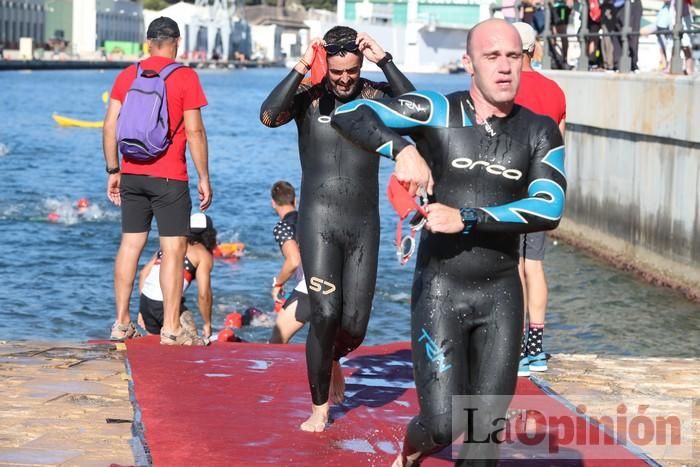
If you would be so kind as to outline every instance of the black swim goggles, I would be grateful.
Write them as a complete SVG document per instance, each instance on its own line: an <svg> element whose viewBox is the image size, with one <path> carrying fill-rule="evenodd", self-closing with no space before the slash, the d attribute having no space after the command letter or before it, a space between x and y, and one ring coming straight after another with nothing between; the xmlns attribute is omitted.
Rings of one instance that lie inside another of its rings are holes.
<svg viewBox="0 0 700 467"><path fill-rule="evenodd" d="M354 53L358 51L359 47L357 43L353 41L339 44L329 44L325 45L325 49L328 55L334 56L344 51L350 53Z"/></svg>

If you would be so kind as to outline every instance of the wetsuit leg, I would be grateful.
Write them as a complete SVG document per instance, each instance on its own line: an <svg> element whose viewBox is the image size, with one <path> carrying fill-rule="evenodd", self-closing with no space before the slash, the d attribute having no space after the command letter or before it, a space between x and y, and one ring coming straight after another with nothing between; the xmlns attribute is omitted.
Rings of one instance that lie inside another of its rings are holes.
<svg viewBox="0 0 700 467"><path fill-rule="evenodd" d="M346 229L352 228L356 230L354 237L351 242L346 243L342 283L342 309L340 327L336 335L334 350L334 359L338 360L357 348L364 340L370 315L376 282L379 241L379 220L377 215L366 217L361 225L345 226Z"/></svg>
<svg viewBox="0 0 700 467"><path fill-rule="evenodd" d="M301 256L308 288L311 311L310 324L306 346L307 369L313 405L321 405L328 401L334 341L339 324L342 304L342 294L339 286L342 280L343 250L329 230L329 225L323 216L307 216L301 211L299 239Z"/></svg>
<svg viewBox="0 0 700 467"><path fill-rule="evenodd" d="M495 466L498 461L498 443L479 443L496 430L504 427L504 422L494 427L493 422L504 417L516 386L521 334L523 323L523 302L521 284L516 269L499 278L494 278L481 284L482 293L478 294L475 306L475 317L472 323L470 334L469 361L469 387L470 395L477 395L473 402L479 410L473 414L473 433L466 433L474 442L463 445L467 459L460 460L456 465L471 466Z"/></svg>
<svg viewBox="0 0 700 467"><path fill-rule="evenodd" d="M473 413L473 431L466 434L472 440L483 440L496 429L491 423L506 413L509 398L487 396L512 396L515 390L519 352L519 341L522 324L522 295L517 270L507 271L501 276L470 282L448 267L431 262L431 266L417 270L414 284L412 318L412 343L415 379L420 405L420 414L408 425L407 442L411 448L427 454L441 449L453 441L451 410L452 395L481 395L475 401L479 410ZM458 460L456 465L496 465L498 457L497 445L493 443L469 443L464 445L468 459ZM454 433L455 438L462 433Z"/></svg>
<svg viewBox="0 0 700 467"><path fill-rule="evenodd" d="M468 341L456 318L460 312L454 308L463 300L462 294L445 276L441 276L439 267L416 270L414 279L412 297L411 331L412 353L415 383L417 389L420 412L410 423L407 430L406 440L412 449L427 454L437 451L452 441L451 408L451 394L466 394L467 362L465 358Z"/></svg>

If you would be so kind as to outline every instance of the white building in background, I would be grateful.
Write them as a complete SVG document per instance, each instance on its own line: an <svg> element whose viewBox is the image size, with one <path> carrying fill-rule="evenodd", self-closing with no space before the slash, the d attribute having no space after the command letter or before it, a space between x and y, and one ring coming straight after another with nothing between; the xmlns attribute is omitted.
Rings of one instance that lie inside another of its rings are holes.
<svg viewBox="0 0 700 467"><path fill-rule="evenodd" d="M82 55L91 54L96 51L97 39L97 9L95 0L73 0L72 19L73 30L72 35L71 47L73 54Z"/></svg>
<svg viewBox="0 0 700 467"><path fill-rule="evenodd" d="M282 29L272 23L268 25L251 25L251 34L253 45L253 58L257 59L261 59L269 61L276 61L282 59Z"/></svg>
<svg viewBox="0 0 700 467"><path fill-rule="evenodd" d="M278 7L267 5L246 6L242 14L250 21L253 50L253 57L273 61L280 61L293 57L297 57L304 52L304 45L303 38L307 36L306 31L309 27L304 23L307 13L301 5L292 4L286 7Z"/></svg>
<svg viewBox="0 0 700 467"><path fill-rule="evenodd" d="M154 19L161 16L168 16L178 23L182 39L178 55L185 58L216 59L223 59L232 58L234 52L239 52L247 56L250 54L250 31L246 22L234 15L234 11L225 7L225 2L221 0L210 6L207 0L197 0L196 4L187 3L182 1L159 11L149 10L144 10L144 18L145 28Z"/></svg>
<svg viewBox="0 0 700 467"><path fill-rule="evenodd" d="M467 31L481 20L489 16L488 1L474 0L337 0L337 13L320 10L309 10L304 21L308 28L307 33L300 33L301 53L306 49L309 38L321 36L329 29L337 24L350 26L359 31L367 32L392 54L403 71L435 72L442 71L459 61L465 50ZM366 67L374 68L369 62L365 62Z"/></svg>
<svg viewBox="0 0 700 467"><path fill-rule="evenodd" d="M182 1L159 11L145 9L143 14L145 30L147 30L149 24L155 19L162 16L168 17L174 20L178 25L182 39L179 50L178 51L179 55L185 55L193 50L193 44L191 32L194 24L194 18L197 14L198 7L191 3L187 3Z"/></svg>

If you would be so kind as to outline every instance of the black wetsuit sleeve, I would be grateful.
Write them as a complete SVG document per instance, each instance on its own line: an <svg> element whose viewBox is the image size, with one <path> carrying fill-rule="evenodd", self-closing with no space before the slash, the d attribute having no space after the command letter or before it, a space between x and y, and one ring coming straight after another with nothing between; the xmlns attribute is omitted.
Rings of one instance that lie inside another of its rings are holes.
<svg viewBox="0 0 700 467"><path fill-rule="evenodd" d="M408 92L414 91L415 88L405 75L400 71L393 61L389 61L381 68L388 82L389 87L388 94L393 97L395 97Z"/></svg>
<svg viewBox="0 0 700 467"><path fill-rule="evenodd" d="M390 99L371 100L363 99L352 101L337 108L331 119L331 123L343 136L364 149L393 159L410 143L400 135L418 136L424 127L447 127L448 119L447 99L443 95L430 91L416 91Z"/></svg>
<svg viewBox="0 0 700 467"><path fill-rule="evenodd" d="M530 161L528 172L528 180L527 197L504 205L479 207L477 211L478 218L475 229L482 232L526 233L553 229L557 227L563 213L565 202L566 183L565 172L565 154L561 134L554 123L547 120L546 131L542 132L535 145Z"/></svg>
<svg viewBox="0 0 700 467"><path fill-rule="evenodd" d="M297 103L302 92L306 90L305 86L300 86L304 76L295 70L292 70L271 92L262 104L260 111L260 121L265 125L269 127L277 127L287 123L296 117L298 107Z"/></svg>

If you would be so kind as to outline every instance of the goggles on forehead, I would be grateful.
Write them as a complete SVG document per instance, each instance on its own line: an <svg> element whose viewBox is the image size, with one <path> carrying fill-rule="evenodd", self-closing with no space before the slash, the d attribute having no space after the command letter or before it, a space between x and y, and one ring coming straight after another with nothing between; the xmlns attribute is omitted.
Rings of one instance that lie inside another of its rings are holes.
<svg viewBox="0 0 700 467"><path fill-rule="evenodd" d="M399 216L399 220L397 224L395 243L397 249L396 253L401 265L405 265L416 250L416 242L415 238L416 232L422 229L427 221L427 214L424 209L427 204L427 198L424 196L419 196L420 204L417 203L415 199L398 180L393 174L389 182L387 193L390 202ZM403 222L413 211L415 213L409 222L409 232L406 236L402 235L402 226Z"/></svg>
<svg viewBox="0 0 700 467"><path fill-rule="evenodd" d="M326 44L325 49L328 55L334 56L338 54L342 51L352 53L357 52L358 48L359 48L358 44L353 41L339 44Z"/></svg>

